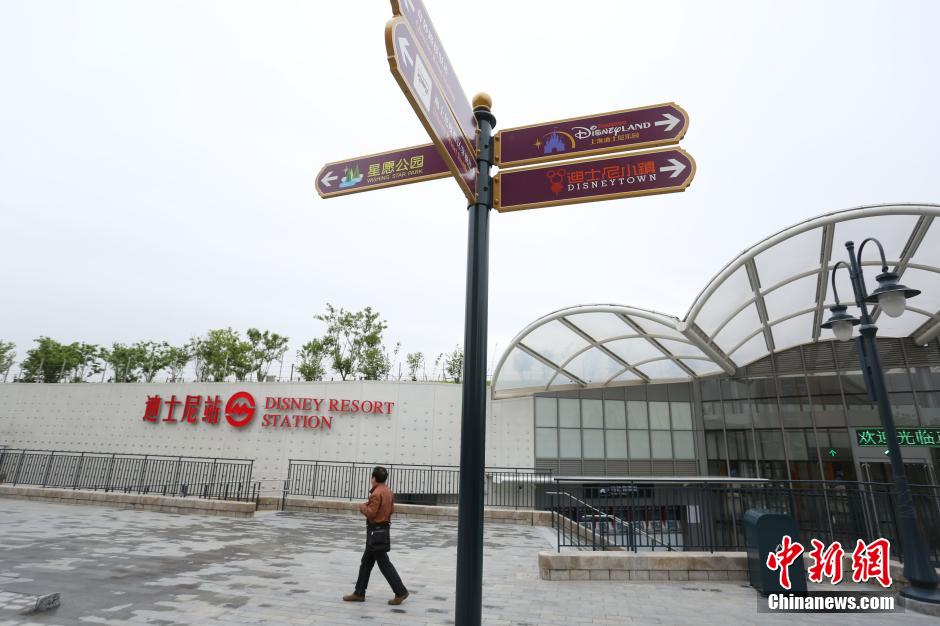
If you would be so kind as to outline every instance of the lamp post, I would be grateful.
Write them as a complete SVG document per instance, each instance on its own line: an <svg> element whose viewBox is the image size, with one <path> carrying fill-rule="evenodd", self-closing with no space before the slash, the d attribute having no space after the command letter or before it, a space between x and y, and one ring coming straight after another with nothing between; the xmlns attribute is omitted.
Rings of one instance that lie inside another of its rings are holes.
<svg viewBox="0 0 940 626"><path fill-rule="evenodd" d="M867 305L877 303L883 312L890 317L898 317L904 312L906 299L918 295L921 291L908 288L898 282L898 274L889 271L881 243L873 237L863 240L856 255L853 241L846 242L845 246L849 254L849 264L841 261L832 268L832 283L835 305L830 308L831 318L820 326L832 330L839 340L845 341L851 338L853 326L859 325L860 336L855 339L860 361L870 396L877 402L879 414L886 437L896 494L895 503L898 535L904 559L903 572L910 584L901 590L901 596L919 601L940 604L940 592L938 588L938 578L928 559L926 545L916 523L913 502L908 483L876 343L877 326L872 322ZM866 291L861 260L863 249L868 242L874 242L879 249L882 267L877 279L879 286L870 296ZM848 269L856 303L861 317L856 318L846 313L847 306L840 304L835 284L836 271L844 264Z"/></svg>

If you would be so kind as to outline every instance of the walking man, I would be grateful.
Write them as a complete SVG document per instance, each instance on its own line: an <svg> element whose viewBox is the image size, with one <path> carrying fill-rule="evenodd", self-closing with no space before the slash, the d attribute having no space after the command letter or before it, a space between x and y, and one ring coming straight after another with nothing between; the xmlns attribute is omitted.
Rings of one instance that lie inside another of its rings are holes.
<svg viewBox="0 0 940 626"><path fill-rule="evenodd" d="M390 521L393 510L394 495L387 485L388 471L384 467L376 466L371 473L371 487L368 502L359 505L360 512L367 518L367 540L354 593L343 597L343 601L364 602L372 567L377 562L380 570L393 590L395 597L387 602L391 605L400 605L409 595L388 555L390 548Z"/></svg>

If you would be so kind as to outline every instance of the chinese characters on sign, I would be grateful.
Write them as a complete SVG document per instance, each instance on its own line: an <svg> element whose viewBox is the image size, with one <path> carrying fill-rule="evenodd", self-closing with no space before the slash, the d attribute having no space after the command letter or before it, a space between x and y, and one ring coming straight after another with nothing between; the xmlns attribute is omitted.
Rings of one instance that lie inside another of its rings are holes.
<svg viewBox="0 0 940 626"><path fill-rule="evenodd" d="M900 446L915 447L940 447L940 428L897 428L898 443ZM860 428L855 431L858 445L864 447L882 447L887 445L887 440L884 430L880 428Z"/></svg>
<svg viewBox="0 0 940 626"><path fill-rule="evenodd" d="M885 588L890 588L892 583L890 572L890 542L886 539L880 538L867 543L858 538L852 556L852 582L859 583L874 580ZM828 546L814 537L811 541L813 549L807 553L812 563L808 568L808 579L812 582L821 584L827 577L834 586L843 580L843 558L845 551L838 540ZM803 555L804 547L798 542L794 542L790 536L784 535L777 551L769 553L765 565L773 571L779 570L779 583L785 589L792 589L788 569L790 565Z"/></svg>
<svg viewBox="0 0 940 626"><path fill-rule="evenodd" d="M184 400L179 400L175 394L164 400L160 395L147 396L142 421L154 423L175 423L195 425L201 422L218 426L222 414L231 427L242 428L249 425L255 417L256 411L255 399L250 393L242 391L232 395L223 407L219 396L206 396L204 403L202 395L186 395ZM391 415L395 402L376 400L308 398L291 397L265 397L264 409L280 411L262 414L261 428L322 429L331 429L335 414Z"/></svg>
<svg viewBox="0 0 940 626"><path fill-rule="evenodd" d="M326 164L317 175L316 185L318 194L325 198L446 177L451 172L433 143L422 146L418 146Z"/></svg>

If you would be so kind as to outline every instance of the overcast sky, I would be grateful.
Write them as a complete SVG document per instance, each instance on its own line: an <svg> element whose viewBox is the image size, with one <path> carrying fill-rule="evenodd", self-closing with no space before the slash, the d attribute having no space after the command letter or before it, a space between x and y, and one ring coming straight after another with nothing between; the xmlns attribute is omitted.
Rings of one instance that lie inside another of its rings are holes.
<svg viewBox="0 0 940 626"><path fill-rule="evenodd" d="M463 342L467 203L452 178L324 200L316 195L313 177L325 162L428 142L427 135L388 70L383 28L392 15L388 1L0 1L0 339L16 341L20 358L38 335L104 344L154 338L179 343L212 327L267 328L291 337L292 350L324 329L313 317L328 302L354 310L371 304L388 320L387 340L433 356ZM825 212L878 202L940 202L940 37L940 2L703 1L424 1L466 93L490 92L498 129L674 100L689 112L690 126L682 145L697 161L697 177L685 193L491 215L489 361L491 366L517 331L549 311L581 303L619 303L684 316L697 293L735 254L781 228Z"/></svg>

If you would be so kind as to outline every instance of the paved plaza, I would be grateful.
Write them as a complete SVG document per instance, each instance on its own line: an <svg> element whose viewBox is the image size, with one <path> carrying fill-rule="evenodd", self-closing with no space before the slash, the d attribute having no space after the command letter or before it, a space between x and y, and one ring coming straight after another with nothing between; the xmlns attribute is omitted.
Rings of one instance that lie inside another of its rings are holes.
<svg viewBox="0 0 940 626"><path fill-rule="evenodd" d="M0 501L0 625L25 624L151 624L169 626L178 624L287 625L303 624L372 625L431 625L453 623L456 523L397 519L393 524L393 560L412 596L398 608L385 603L393 595L376 567L365 604L342 603L341 595L352 592L364 539L363 522L350 516L283 512L260 513L253 519L194 516L4 499ZM538 578L537 552L553 547L554 534L549 528L491 524L486 527L483 623L493 625L544 626L580 624L767 624L818 623L841 624L938 624L938 620L916 614L844 615L772 615L756 613L758 595L746 585L731 583L548 582ZM48 593L61 593L61 606L51 611L21 617L17 602Z"/></svg>

